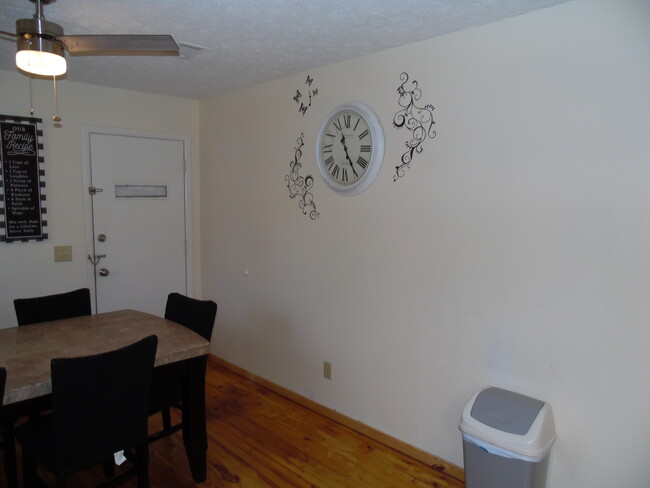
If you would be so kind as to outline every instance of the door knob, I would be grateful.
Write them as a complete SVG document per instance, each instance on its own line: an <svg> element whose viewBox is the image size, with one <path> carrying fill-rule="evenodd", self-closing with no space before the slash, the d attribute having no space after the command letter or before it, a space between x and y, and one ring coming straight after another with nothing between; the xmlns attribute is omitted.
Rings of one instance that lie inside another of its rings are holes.
<svg viewBox="0 0 650 488"><path fill-rule="evenodd" d="M108 269L106 268L100 268L99 271L99 275L103 277L105 277L109 275L110 273Z"/></svg>

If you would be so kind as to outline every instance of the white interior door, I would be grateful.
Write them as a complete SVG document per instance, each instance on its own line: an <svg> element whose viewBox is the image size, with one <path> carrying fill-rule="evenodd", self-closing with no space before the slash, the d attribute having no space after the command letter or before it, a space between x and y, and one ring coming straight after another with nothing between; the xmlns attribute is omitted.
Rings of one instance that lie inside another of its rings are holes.
<svg viewBox="0 0 650 488"><path fill-rule="evenodd" d="M89 194L88 203L90 207L92 238L89 234L89 272L94 289L96 312L103 312L131 308L159 315L163 315L167 295L173 291L188 294L188 261L186 237L188 233L186 226L185 141L181 139L148 137L125 134L115 134L89 131L86 138L89 164Z"/></svg>

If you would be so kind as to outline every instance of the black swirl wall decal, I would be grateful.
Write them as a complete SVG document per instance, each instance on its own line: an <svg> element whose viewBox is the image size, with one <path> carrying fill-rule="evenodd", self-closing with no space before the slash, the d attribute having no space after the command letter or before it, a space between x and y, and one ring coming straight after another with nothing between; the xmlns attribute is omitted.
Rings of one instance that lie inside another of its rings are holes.
<svg viewBox="0 0 650 488"><path fill-rule="evenodd" d="M297 145L294 149L294 157L290 163L290 173L284 177L289 191L289 195L291 199L298 198L299 206L304 215L309 215L312 220L317 219L320 215L316 208L312 192L311 192L314 183L312 175L301 176L299 172L302 167L300 160L302 156L302 148L304 145L304 133L301 133L297 141Z"/></svg>
<svg viewBox="0 0 650 488"><path fill-rule="evenodd" d="M404 72L400 75L401 84L398 88L398 105L403 108L397 112L393 120L393 125L398 130L405 127L411 131L411 138L405 142L407 151L402 154L400 163L395 167L394 182L401 178L405 175L405 169L409 169L415 155L421 153L423 149L422 144L427 138L433 139L436 135L434 128L433 112L434 108L431 104L419 106L415 103L421 98L422 93L416 80L409 82L409 75Z"/></svg>
<svg viewBox="0 0 650 488"><path fill-rule="evenodd" d="M296 90L296 94L293 98L294 102L299 105L298 112L304 116L309 108L312 106L313 99L318 95L318 88L313 88L312 86L314 79L308 75L304 83L306 86L306 90L304 95L299 89Z"/></svg>

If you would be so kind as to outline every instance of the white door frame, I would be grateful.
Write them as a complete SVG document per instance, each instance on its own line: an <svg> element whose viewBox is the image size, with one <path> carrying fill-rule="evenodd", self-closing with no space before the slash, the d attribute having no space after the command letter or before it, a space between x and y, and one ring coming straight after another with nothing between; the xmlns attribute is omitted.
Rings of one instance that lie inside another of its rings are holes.
<svg viewBox="0 0 650 488"><path fill-rule="evenodd" d="M82 125L82 147L85 219L86 227L86 256L93 255L94 246L92 200L89 191L91 184L91 154L90 139L92 134L110 135L143 138L171 140L183 142L184 168L184 196L185 232L185 262L186 286L188 295L193 296L193 270L192 220L191 209L192 205L191 184L191 139L189 135L119 128L87 125ZM95 298L95 281L94 268L86 257L87 282L91 292L91 296ZM93 298L92 307L95 312L95 302Z"/></svg>

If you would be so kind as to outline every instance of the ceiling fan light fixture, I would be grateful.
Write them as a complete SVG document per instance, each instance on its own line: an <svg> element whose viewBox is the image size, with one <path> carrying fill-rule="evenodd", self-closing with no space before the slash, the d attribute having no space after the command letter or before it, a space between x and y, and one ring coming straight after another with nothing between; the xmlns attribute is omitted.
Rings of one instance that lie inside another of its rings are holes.
<svg viewBox="0 0 650 488"><path fill-rule="evenodd" d="M40 16L36 16L32 19L20 19L16 21L16 30L18 35L17 44L16 64L18 68L28 73L45 76L59 76L65 74L67 70L67 64L64 54L64 46L54 38L63 35L63 29L57 24L47 21Z"/></svg>
<svg viewBox="0 0 650 488"><path fill-rule="evenodd" d="M16 54L16 64L18 68L28 73L45 76L59 76L65 74L67 70L67 63L62 51L60 54L46 49L21 49ZM56 46L57 42L42 39L38 47L48 47L43 45L49 43Z"/></svg>

